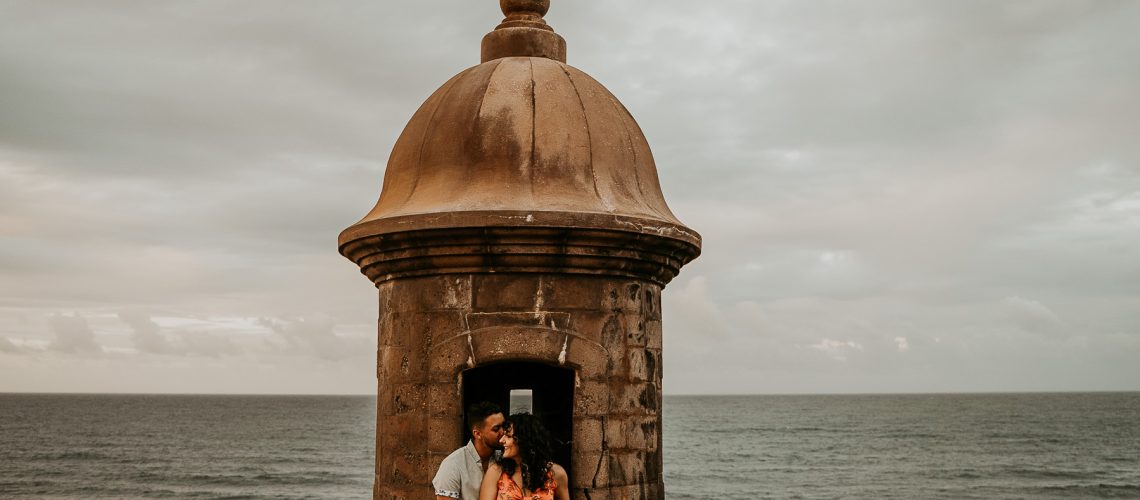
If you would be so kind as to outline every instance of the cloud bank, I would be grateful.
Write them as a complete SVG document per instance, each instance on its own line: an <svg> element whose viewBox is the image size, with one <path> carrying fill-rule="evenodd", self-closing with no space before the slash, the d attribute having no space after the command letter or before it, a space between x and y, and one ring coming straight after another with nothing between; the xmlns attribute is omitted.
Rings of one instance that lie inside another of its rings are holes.
<svg viewBox="0 0 1140 500"><path fill-rule="evenodd" d="M714 8L677 0L554 3L547 21L569 41L569 62L602 82L629 108L649 138L670 207L705 238L704 253L665 290L665 392L678 393L1086 390L1140 389L1140 187L1140 39L1134 35L1140 4L1126 1L723 2ZM374 391L375 290L335 249L336 236L376 201L389 149L412 112L447 78L478 61L478 40L501 19L494 2L448 0L426 18L416 2L167 1L8 1L0 10L0 391L368 393Z"/></svg>

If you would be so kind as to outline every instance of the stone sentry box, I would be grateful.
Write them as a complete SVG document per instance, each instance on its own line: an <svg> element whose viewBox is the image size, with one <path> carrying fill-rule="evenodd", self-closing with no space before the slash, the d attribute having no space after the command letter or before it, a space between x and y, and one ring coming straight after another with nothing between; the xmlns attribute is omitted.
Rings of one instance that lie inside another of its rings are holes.
<svg viewBox="0 0 1140 500"><path fill-rule="evenodd" d="M561 443L554 456L569 471L571 496L577 499L663 499L661 436L662 325L661 290L700 250L700 236L677 220L664 202L649 146L632 116L600 83L565 63L566 43L542 20L550 4L545 0L501 0L505 20L482 40L482 63L457 74L429 97L410 121L392 149L378 203L363 219L340 233L340 252L358 265L379 290L377 458L373 497L380 499L433 499L430 481L442 458L466 441L464 404L489 399L506 407L511 389L532 389L534 410Z"/></svg>

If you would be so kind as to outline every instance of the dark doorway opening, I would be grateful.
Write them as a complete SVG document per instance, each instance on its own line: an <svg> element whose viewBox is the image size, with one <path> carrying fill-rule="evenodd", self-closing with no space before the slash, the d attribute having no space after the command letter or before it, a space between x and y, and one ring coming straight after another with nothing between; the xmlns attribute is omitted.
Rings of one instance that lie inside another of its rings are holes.
<svg viewBox="0 0 1140 500"><path fill-rule="evenodd" d="M571 475L571 453L573 430L573 404L575 372L570 369L532 362L502 362L465 370L462 375L463 399L464 408L478 401L490 401L509 411L512 390L531 390L531 413L537 417L550 432L554 442L553 459ZM464 429L469 428L469 424L465 422Z"/></svg>

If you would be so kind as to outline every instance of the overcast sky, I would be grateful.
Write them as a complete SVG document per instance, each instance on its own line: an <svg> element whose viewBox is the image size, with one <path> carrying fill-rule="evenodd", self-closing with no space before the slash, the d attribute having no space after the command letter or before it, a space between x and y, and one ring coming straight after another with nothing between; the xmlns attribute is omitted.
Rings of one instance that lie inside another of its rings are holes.
<svg viewBox="0 0 1140 500"><path fill-rule="evenodd" d="M635 116L653 148L666 198L679 218L704 236L703 255L669 285L664 296L666 394L1096 390L1140 390L1140 16L1137 1L847 1L554 0L547 21L568 40L568 62L605 84ZM0 391L258 393L375 393L375 289L336 248L336 235L375 204L390 148L412 113L445 79L478 62L479 41L502 17L494 0L386 1L181 1L0 0Z"/></svg>

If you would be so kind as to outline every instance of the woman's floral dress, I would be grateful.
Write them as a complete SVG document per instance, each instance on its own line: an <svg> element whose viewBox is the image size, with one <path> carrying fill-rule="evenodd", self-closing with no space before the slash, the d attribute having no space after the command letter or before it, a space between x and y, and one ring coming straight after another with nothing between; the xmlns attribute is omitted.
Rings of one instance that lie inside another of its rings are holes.
<svg viewBox="0 0 1140 500"><path fill-rule="evenodd" d="M548 469L545 483L542 488L538 489L528 495L524 495L521 487L514 481L512 477L505 472L502 473L497 483L497 500L553 500L557 484L553 476L553 469Z"/></svg>

